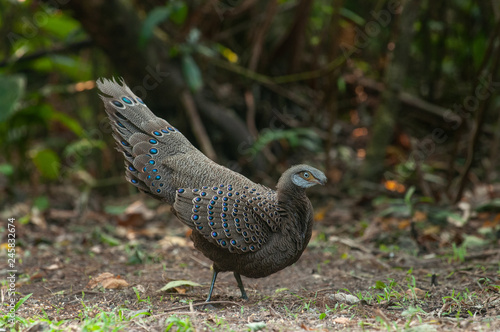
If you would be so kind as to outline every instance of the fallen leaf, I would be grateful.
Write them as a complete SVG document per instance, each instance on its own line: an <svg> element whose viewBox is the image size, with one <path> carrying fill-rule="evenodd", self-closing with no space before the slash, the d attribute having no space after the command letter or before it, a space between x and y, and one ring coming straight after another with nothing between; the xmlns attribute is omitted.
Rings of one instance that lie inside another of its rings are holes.
<svg viewBox="0 0 500 332"><path fill-rule="evenodd" d="M338 317L334 319L333 318L332 322L338 324L349 324L350 319L345 317Z"/></svg>
<svg viewBox="0 0 500 332"><path fill-rule="evenodd" d="M95 278L91 279L87 285L87 288L94 288L100 285L104 288L111 289L116 289L121 288L128 287L129 285L126 281L119 276L115 276L111 273L107 272L101 274Z"/></svg>
<svg viewBox="0 0 500 332"><path fill-rule="evenodd" d="M167 250L171 248L176 246L180 247L184 247L189 246L191 241L188 242L188 239L183 237L175 236L165 236L158 242L161 247L163 250Z"/></svg>
<svg viewBox="0 0 500 332"><path fill-rule="evenodd" d="M264 322L252 322L254 323L250 323L246 324L246 325L250 331L258 331L264 329L266 327L266 323Z"/></svg>
<svg viewBox="0 0 500 332"><path fill-rule="evenodd" d="M62 268L57 264L53 263L55 264L52 264L42 269L49 270L54 270Z"/></svg>
<svg viewBox="0 0 500 332"><path fill-rule="evenodd" d="M175 289L177 293L181 294L185 294L187 290L185 289L187 288L178 287L174 287L174 289Z"/></svg>
<svg viewBox="0 0 500 332"><path fill-rule="evenodd" d="M39 227L43 230L46 230L47 228L47 224L42 212L37 208L35 207L33 207L30 221L34 224Z"/></svg>
<svg viewBox="0 0 500 332"><path fill-rule="evenodd" d="M341 293L331 294L330 297L331 299L336 301L341 302L352 304L357 303L360 301L357 297L350 294Z"/></svg>
<svg viewBox="0 0 500 332"><path fill-rule="evenodd" d="M413 299L422 299L426 297L427 292L421 289L414 287L416 288L410 289L409 288L406 292L406 295L410 296Z"/></svg>
<svg viewBox="0 0 500 332"><path fill-rule="evenodd" d="M179 287L183 286L200 287L201 285L195 282L190 281L186 280L175 280L177 281L172 281L168 283L158 291L166 291L173 288L175 289Z"/></svg>

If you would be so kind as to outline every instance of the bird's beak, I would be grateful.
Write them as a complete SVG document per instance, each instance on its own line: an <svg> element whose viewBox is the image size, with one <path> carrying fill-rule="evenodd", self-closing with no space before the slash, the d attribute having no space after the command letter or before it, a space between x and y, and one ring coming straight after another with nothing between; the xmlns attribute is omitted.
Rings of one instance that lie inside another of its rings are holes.
<svg viewBox="0 0 500 332"><path fill-rule="evenodd" d="M319 179L315 177L314 180L315 183L321 185L325 185L327 181L327 178L325 177Z"/></svg>

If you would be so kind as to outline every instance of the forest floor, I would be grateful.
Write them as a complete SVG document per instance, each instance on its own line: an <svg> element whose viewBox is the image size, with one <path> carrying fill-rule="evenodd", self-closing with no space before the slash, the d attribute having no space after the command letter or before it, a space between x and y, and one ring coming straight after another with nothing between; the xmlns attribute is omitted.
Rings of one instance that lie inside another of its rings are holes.
<svg viewBox="0 0 500 332"><path fill-rule="evenodd" d="M123 204L127 209L109 208L107 213L88 210L81 215L74 211L52 208L40 213L30 210L30 222L15 220L16 248L16 263L15 298L18 304L14 325L8 320L9 284L6 280L8 265L1 263L2 281L0 329L34 331L58 330L73 331L101 330L132 331L329 331L334 330L357 331L373 330L390 331L500 331L500 250L496 244L465 250L458 247L441 248L438 240L427 254L415 255L419 247L412 238L408 220L376 218L368 227L359 221L353 222L349 209L317 208L314 237L298 263L266 278L258 279L242 278L250 300L243 300L231 273L220 274L215 287L211 305L204 304L212 274L209 261L193 247L186 228L171 215L167 206L146 207L142 198ZM7 262L7 227L3 227L0 260ZM23 205L19 204L6 212L22 216ZM180 281L169 290L160 290L171 281ZM434 233L425 228L420 243ZM441 229L438 237L455 234ZM394 245L380 245L389 238L393 240Z"/></svg>

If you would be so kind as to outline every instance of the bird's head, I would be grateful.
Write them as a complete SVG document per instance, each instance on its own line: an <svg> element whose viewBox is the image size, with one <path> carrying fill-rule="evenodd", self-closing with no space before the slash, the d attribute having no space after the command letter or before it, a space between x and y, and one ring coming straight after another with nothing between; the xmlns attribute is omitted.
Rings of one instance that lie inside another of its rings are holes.
<svg viewBox="0 0 500 332"><path fill-rule="evenodd" d="M306 165L301 164L293 166L283 173L277 185L278 189L294 185L300 188L307 188L318 184L323 185L327 182L327 178L323 172L313 167Z"/></svg>

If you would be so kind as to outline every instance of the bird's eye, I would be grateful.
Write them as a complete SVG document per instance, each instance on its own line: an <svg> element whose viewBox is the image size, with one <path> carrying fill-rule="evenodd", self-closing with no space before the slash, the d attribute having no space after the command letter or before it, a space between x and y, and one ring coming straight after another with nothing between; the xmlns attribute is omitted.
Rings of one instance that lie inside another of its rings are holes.
<svg viewBox="0 0 500 332"><path fill-rule="evenodd" d="M304 172L303 175L304 178L309 178L309 176L310 176L308 172Z"/></svg>

